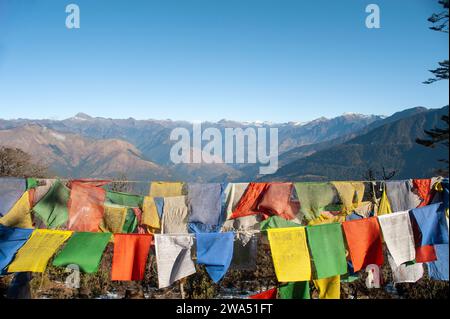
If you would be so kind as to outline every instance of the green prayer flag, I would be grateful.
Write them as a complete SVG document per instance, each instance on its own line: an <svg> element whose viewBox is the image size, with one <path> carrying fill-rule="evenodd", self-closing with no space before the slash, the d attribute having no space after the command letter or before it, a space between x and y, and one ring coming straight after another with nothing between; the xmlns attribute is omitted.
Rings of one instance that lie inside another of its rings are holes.
<svg viewBox="0 0 450 319"><path fill-rule="evenodd" d="M107 191L106 194L106 201L113 204L130 207L142 207L143 201L144 201L144 197L142 196L125 193L109 191Z"/></svg>
<svg viewBox="0 0 450 319"><path fill-rule="evenodd" d="M298 224L275 215L265 220L260 223L260 230L263 231L273 228L280 228L297 227L302 226Z"/></svg>
<svg viewBox="0 0 450 319"><path fill-rule="evenodd" d="M52 186L45 196L34 206L33 210L35 215L41 219L48 228L57 228L63 225L67 222L68 218L68 209L67 205L70 195L70 190L58 180Z"/></svg>
<svg viewBox="0 0 450 319"><path fill-rule="evenodd" d="M339 199L336 188L330 183L303 183L299 182L294 184L300 204L300 213L302 213L308 221L318 218L323 211L327 211L340 210L340 205L338 205Z"/></svg>
<svg viewBox="0 0 450 319"><path fill-rule="evenodd" d="M111 237L111 233L76 232L71 237L63 249L55 258L53 262L53 266L64 266L72 264L75 264L79 266L81 271L85 273L93 273L97 272L103 253Z"/></svg>
<svg viewBox="0 0 450 319"><path fill-rule="evenodd" d="M324 224L311 226L306 227L307 237L313 263L315 267L315 279L322 279L347 273L347 266L344 240L341 225L340 223L332 223L328 224Z"/></svg>
<svg viewBox="0 0 450 319"><path fill-rule="evenodd" d="M133 233L135 230L138 224L138 222L135 214L132 208L129 208L127 211L126 218L122 229L123 233Z"/></svg>
<svg viewBox="0 0 450 319"><path fill-rule="evenodd" d="M26 182L27 184L27 190L35 188L38 186L38 182L37 179L33 178L27 178Z"/></svg>
<svg viewBox="0 0 450 319"><path fill-rule="evenodd" d="M351 283L359 279L359 276L356 274L352 275L348 273L346 274L342 276L341 275L340 281L346 283Z"/></svg>
<svg viewBox="0 0 450 319"><path fill-rule="evenodd" d="M279 298L280 299L310 299L310 293L309 282L307 281L303 281L299 282L291 282L281 286L278 288Z"/></svg>

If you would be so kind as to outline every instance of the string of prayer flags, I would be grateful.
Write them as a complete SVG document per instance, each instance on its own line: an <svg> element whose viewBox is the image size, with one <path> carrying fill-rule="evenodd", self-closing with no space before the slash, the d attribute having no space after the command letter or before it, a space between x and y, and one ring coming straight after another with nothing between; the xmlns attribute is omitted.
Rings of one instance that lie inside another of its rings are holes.
<svg viewBox="0 0 450 319"><path fill-rule="evenodd" d="M449 238L448 228L444 209L442 203L437 203L426 206L418 208L412 209L410 213L417 225L420 231L421 237L420 246L433 245L448 244L448 236Z"/></svg>
<svg viewBox="0 0 450 319"><path fill-rule="evenodd" d="M9 212L9 213L2 217L0 217L0 224L10 227L25 228L33 228L33 225L31 215L31 203L32 199L30 198L30 194L31 190L27 190L14 205Z"/></svg>
<svg viewBox="0 0 450 319"><path fill-rule="evenodd" d="M134 281L143 280L148 256L152 239L152 234L114 234L114 250L111 275L111 280L116 281Z"/></svg>
<svg viewBox="0 0 450 319"><path fill-rule="evenodd" d="M310 257L306 239L305 227L293 227L289 228L268 229L267 231L276 275L279 282L309 281L311 278L311 268Z"/></svg>
<svg viewBox="0 0 450 319"><path fill-rule="evenodd" d="M10 263L13 259L18 250L25 244L31 235L33 231L32 229L27 229L8 227L1 225L0 226L0 274L2 274L4 270Z"/></svg>
<svg viewBox="0 0 450 319"><path fill-rule="evenodd" d="M397 266L409 261L415 260L415 248L413 231L408 211L403 211L392 214L380 216L378 218L381 228L384 240L391 255Z"/></svg>
<svg viewBox="0 0 450 319"><path fill-rule="evenodd" d="M53 261L53 266L64 266L72 264L77 264L82 272L86 273L93 273L97 272L103 253L111 237L111 233L76 232L71 237L61 252L57 255Z"/></svg>
<svg viewBox="0 0 450 319"><path fill-rule="evenodd" d="M226 232L224 233L197 233L196 236L197 258L197 263L205 265L206 269L212 280L216 283L220 281L226 273L231 263L233 257L234 237L234 232Z"/></svg>
<svg viewBox="0 0 450 319"><path fill-rule="evenodd" d="M353 266L355 273L370 264L374 264L380 266L383 264L383 256L381 234L379 223L376 217L372 217L359 220L347 221L342 223Z"/></svg>
<svg viewBox="0 0 450 319"><path fill-rule="evenodd" d="M44 272L49 260L63 243L71 236L72 232L70 231L39 229L35 229L28 240L18 251L15 258L9 266L8 268L8 272Z"/></svg>
<svg viewBox="0 0 450 319"><path fill-rule="evenodd" d="M67 243L53 261L57 267L76 263L85 273L97 272L104 251L111 238L111 232L115 233L112 280L142 280L146 269L148 254L154 238L159 285L162 289L195 272L195 266L190 254L196 238L197 262L204 265L214 282L220 281L230 267L239 270L255 269L259 231L267 232L274 266L278 281L289 284L275 288L275 294L298 298L309 298L309 281L313 280L321 298L340 298L340 281L348 282L356 278L354 273L364 269L375 275L383 263L383 241L385 241L394 283L415 282L423 277L425 262L430 278L437 280L448 280L448 225L444 200L448 202L448 180L430 179L401 181L389 185L393 200L380 188L373 192L382 198L377 210L377 198L370 202L363 202L364 184L357 182L303 183L295 190L306 189L306 193L298 193L299 203L294 197L292 183L210 184L180 184L172 194L181 194L187 190L186 195L166 197L153 197L106 191L103 187L108 181L78 180L68 182L69 188L59 181L50 180L18 179L25 182L26 187L5 215L0 217L0 272L43 272L50 258L68 238ZM390 200L398 206L419 205L410 210L391 212ZM31 230L34 222L35 227L69 228L69 231L44 229ZM307 228L300 220L301 214L296 214L300 202L300 213L305 213ZM405 190L417 192L407 198L400 198ZM222 223L226 215L231 212L233 218ZM274 291L266 291L269 298L274 296ZM346 260L345 236L349 255ZM146 232L161 232L154 237ZM187 234L188 227L197 234ZM79 228L87 231L75 232L70 231ZM254 296L265 298L264 292ZM318 217L308 220L307 214ZM318 192L313 197L308 190ZM4 181L0 177L0 190Z"/></svg>
<svg viewBox="0 0 450 319"><path fill-rule="evenodd" d="M51 186L51 187L44 197L34 206L33 211L36 216L49 228L58 228L66 224L69 215L68 210L67 204L69 200L70 196L70 190L58 180Z"/></svg>
<svg viewBox="0 0 450 319"><path fill-rule="evenodd" d="M0 217L6 215L20 198L26 190L26 179L22 178L2 177L0 180Z"/></svg>
<svg viewBox="0 0 450 319"><path fill-rule="evenodd" d="M155 249L158 274L158 280L159 288L165 288L171 286L176 281L193 274L196 272L195 266L191 258L191 249L193 245L193 238L189 235L169 235L155 234Z"/></svg>
<svg viewBox="0 0 450 319"><path fill-rule="evenodd" d="M346 252L344 240L340 223L332 223L306 227L307 238L312 259L314 262L315 269L314 278L321 279L343 274L347 273L347 269Z"/></svg>
<svg viewBox="0 0 450 319"><path fill-rule="evenodd" d="M279 299L310 299L310 292L309 281L301 281L297 282L288 282L290 283L280 285L278 289L279 297Z"/></svg>

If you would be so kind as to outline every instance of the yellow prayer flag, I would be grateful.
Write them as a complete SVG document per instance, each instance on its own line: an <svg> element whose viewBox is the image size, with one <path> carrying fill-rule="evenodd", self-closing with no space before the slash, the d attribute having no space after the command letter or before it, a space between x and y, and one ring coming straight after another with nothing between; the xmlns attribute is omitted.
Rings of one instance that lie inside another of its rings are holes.
<svg viewBox="0 0 450 319"><path fill-rule="evenodd" d="M325 214L322 212L320 216L308 222L308 226L319 225L323 224L336 223L341 223L345 221L345 216L341 215L334 216Z"/></svg>
<svg viewBox="0 0 450 319"><path fill-rule="evenodd" d="M270 244L273 261L276 275L279 282L309 281L311 278L311 265L309 252L306 239L305 227L293 227L289 228L284 228L268 229L268 237Z"/></svg>
<svg viewBox="0 0 450 319"><path fill-rule="evenodd" d="M35 229L33 232L28 241L20 248L15 257L15 258L8 268L8 272L44 272L49 259L53 256L59 247L71 236L72 232L68 231L43 229Z"/></svg>
<svg viewBox="0 0 450 319"><path fill-rule="evenodd" d="M6 215L0 218L0 224L8 227L29 228L33 228L33 225L31 215L31 209L29 191L26 191Z"/></svg>
<svg viewBox="0 0 450 319"><path fill-rule="evenodd" d="M315 287L318 289L319 293L319 299L340 299L340 277L339 275L337 276L329 277L329 278L313 280Z"/></svg>
<svg viewBox="0 0 450 319"><path fill-rule="evenodd" d="M183 194L183 183L179 182L153 182L150 185L149 197L167 197L182 196Z"/></svg>
<svg viewBox="0 0 450 319"><path fill-rule="evenodd" d="M128 209L127 207L115 205L104 205L104 213L103 218L99 226L100 230L103 232L122 233L123 227L125 222Z"/></svg>
<svg viewBox="0 0 450 319"><path fill-rule="evenodd" d="M340 199L342 203L342 211L347 214L349 214L355 209L361 205L363 199L365 188L364 183L360 182L332 182L336 189L339 195Z"/></svg>
<svg viewBox="0 0 450 319"><path fill-rule="evenodd" d="M377 216L381 216L383 215L392 213L392 210L386 193L386 189L384 189L380 201L377 212Z"/></svg>
<svg viewBox="0 0 450 319"><path fill-rule="evenodd" d="M144 199L143 206L143 211L142 215L141 224L146 225L150 228L151 233L159 232L159 231L161 227L160 219L158 214L156 205L153 197L146 196Z"/></svg>

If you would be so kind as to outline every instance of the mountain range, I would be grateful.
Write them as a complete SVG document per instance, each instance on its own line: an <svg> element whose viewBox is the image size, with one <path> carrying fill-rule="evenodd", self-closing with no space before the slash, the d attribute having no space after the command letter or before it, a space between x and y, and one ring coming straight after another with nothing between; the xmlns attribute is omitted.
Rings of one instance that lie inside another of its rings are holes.
<svg viewBox="0 0 450 319"><path fill-rule="evenodd" d="M397 113L386 119L372 123L355 134L346 135L331 141L294 149L282 155L281 162L286 156L285 164L270 178L280 180L327 180L364 179L369 170L378 174L379 179L382 172L395 172L396 179L411 178L422 178L436 175L439 168L443 168L443 164L439 160L448 158L448 148L440 147L428 148L416 143L416 138L427 138L423 130L444 126L441 117L450 113L447 106L441 109L431 110L419 108L412 109ZM309 155L305 155L305 149L309 151Z"/></svg>
<svg viewBox="0 0 450 319"><path fill-rule="evenodd" d="M423 130L439 125L441 115L448 114L448 106L440 109L428 109L420 107L405 110L388 117L376 115L346 114L331 119L321 118L305 123L292 121L287 123L243 122L225 120L201 123L203 128L212 127L224 132L225 128L278 128L279 140L279 169L274 175L258 176L259 165L241 164L172 164L170 160L170 150L175 141L170 141L169 137L173 128L184 127L192 133L192 123L186 121L119 119L94 117L81 113L64 120L34 120L30 119L0 120L0 146L17 147L30 154L38 161L46 163L55 175L66 177L116 178L125 176L129 179L144 180L178 180L203 182L214 181L283 180L362 179L369 168L378 171L383 168L396 171L396 178L431 176L441 166L437 159L448 158L447 149L429 149L415 143L416 138L424 137ZM191 153L200 151L191 148Z"/></svg>

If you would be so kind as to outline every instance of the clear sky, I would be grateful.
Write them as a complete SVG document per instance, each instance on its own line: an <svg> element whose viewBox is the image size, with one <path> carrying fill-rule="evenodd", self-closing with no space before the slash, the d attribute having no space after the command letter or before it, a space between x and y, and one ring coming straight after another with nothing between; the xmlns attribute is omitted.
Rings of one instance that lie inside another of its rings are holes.
<svg viewBox="0 0 450 319"><path fill-rule="evenodd" d="M431 75L427 70L435 67L438 61L448 58L448 35L429 30L428 16L442 9L435 0L176 0L0 0L0 118L67 118L81 111L94 116L146 119L217 120L224 118L237 120L306 121L322 116L331 117L347 112L389 115L396 111L414 106L441 107L448 104L448 82L425 85L421 83ZM81 28L69 30L65 26L65 6L70 3L78 3L81 13ZM381 11L381 29L367 29L365 6L371 3L379 4Z"/></svg>

